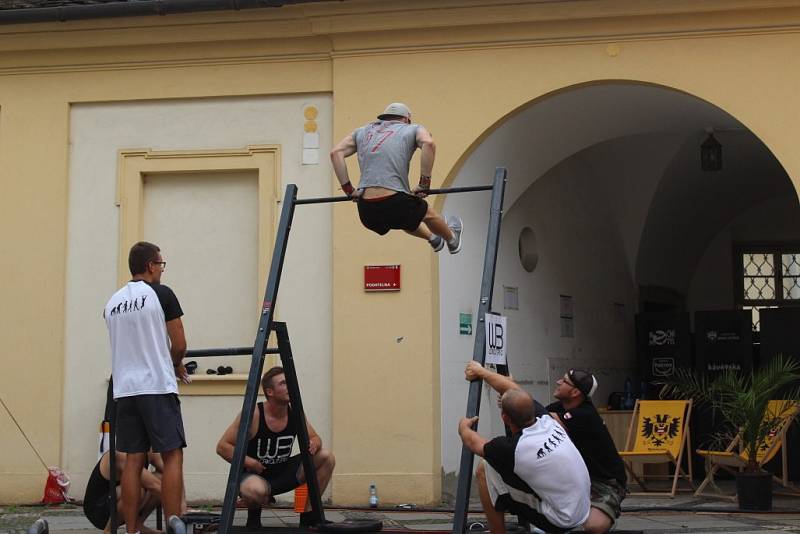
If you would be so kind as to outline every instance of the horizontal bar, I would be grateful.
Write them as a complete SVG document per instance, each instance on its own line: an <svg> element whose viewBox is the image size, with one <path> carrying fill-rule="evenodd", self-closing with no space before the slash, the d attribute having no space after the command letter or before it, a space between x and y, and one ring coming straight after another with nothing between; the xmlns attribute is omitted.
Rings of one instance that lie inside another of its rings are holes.
<svg viewBox="0 0 800 534"><path fill-rule="evenodd" d="M187 350L184 357L191 358L223 356L252 355L253 347L233 347L231 348L196 349ZM267 348L264 354L279 354L279 349L275 348Z"/></svg>
<svg viewBox="0 0 800 534"><path fill-rule="evenodd" d="M306 204L313 204L330 203L352 201L353 199L348 196L341 196L337 197L321 197L317 198L297 199L295 201L295 205Z"/></svg>
<svg viewBox="0 0 800 534"><path fill-rule="evenodd" d="M473 186L457 187L449 188L433 189L429 190L428 195L438 194L459 193L481 191L491 191L494 187L491 185L485 185L481 186Z"/></svg>
<svg viewBox="0 0 800 534"><path fill-rule="evenodd" d="M472 186L436 189L430 189L427 193L427 195L445 194L452 193L461 193L479 191L487 191L492 190L493 186L489 185L482 186ZM325 197L301 199L295 199L295 205L306 204L311 204L330 203L352 201L353 199L348 196L340 196L336 197Z"/></svg>

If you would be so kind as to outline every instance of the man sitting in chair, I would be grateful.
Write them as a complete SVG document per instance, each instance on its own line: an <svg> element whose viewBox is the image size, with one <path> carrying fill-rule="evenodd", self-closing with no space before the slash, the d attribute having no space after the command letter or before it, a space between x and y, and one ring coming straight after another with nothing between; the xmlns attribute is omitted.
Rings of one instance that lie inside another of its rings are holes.
<svg viewBox="0 0 800 534"><path fill-rule="evenodd" d="M262 507L275 501L274 496L293 490L305 481L301 455L291 455L297 432L291 413L289 394L283 367L275 366L263 375L261 383L266 402L259 402L255 408L248 434L248 441L243 474L240 480L240 495L248 506L247 528L257 528L261 526L260 515ZM308 421L307 428L309 439L309 453L312 455L321 494L325 490L331 478L336 459L328 449L322 449L322 440ZM240 414L225 431L217 444L217 454L230 463L233 457L240 420ZM310 501L306 506L306 511L300 515L300 526L310 526Z"/></svg>

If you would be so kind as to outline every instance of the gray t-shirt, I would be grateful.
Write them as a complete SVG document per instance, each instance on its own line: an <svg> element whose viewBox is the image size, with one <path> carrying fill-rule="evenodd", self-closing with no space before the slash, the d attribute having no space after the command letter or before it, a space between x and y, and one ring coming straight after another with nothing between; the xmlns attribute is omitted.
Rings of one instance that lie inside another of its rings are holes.
<svg viewBox="0 0 800 534"><path fill-rule="evenodd" d="M380 187L396 191L411 192L408 179L409 163L417 147L416 136L419 125L415 124L408 124L398 121L382 121L378 120L355 130L353 136L356 144L359 164L361 174L358 189L370 187Z"/></svg>

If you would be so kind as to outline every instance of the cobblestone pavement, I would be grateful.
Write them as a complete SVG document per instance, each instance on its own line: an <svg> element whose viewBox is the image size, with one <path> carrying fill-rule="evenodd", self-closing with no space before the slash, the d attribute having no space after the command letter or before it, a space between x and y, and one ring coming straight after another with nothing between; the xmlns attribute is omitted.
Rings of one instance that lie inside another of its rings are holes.
<svg viewBox="0 0 800 534"><path fill-rule="evenodd" d="M624 501L624 512L616 528L621 532L643 532L651 534L693 533L697 534L727 533L746 534L771 532L800 533L800 498L775 496L773 512L759 514L738 512L736 503L708 498L698 498L688 495L679 495L674 498L630 497ZM45 517L50 525L50 532L63 532L71 534L97 532L85 518L80 506L63 505L54 507L32 506L0 507L0 534L23 534L38 517ZM406 510L387 508L376 510L348 509L326 509L326 518L338 522L345 519L366 517L383 520L385 528L394 530L423 531L450 531L452 527L452 512L422 509ZM289 508L264 509L263 522L265 526L297 526L298 516ZM468 519L480 531L485 516L478 512L480 506L474 505ZM246 518L245 511L238 510L233 524L243 525ZM155 528L155 522L152 516L147 525Z"/></svg>

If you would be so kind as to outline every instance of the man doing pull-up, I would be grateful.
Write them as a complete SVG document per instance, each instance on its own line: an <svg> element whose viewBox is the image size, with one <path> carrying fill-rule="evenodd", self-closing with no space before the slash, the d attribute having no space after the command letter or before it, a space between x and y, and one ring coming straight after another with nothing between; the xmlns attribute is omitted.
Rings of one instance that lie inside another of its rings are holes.
<svg viewBox="0 0 800 534"><path fill-rule="evenodd" d="M404 103L392 103L373 121L349 134L334 147L330 154L333 168L344 192L358 203L359 218L365 227L383 236L391 229L401 229L412 235L427 240L436 252L442 250L446 244L450 253L455 254L461 250L461 233L464 225L459 217L450 217L446 220L428 205L424 198L430 188L432 169L435 157L435 144L430 133L422 126L411 122L411 112ZM421 151L421 174L418 186L411 190L408 177L410 160L418 147ZM345 158L357 153L361 175L357 190L350 182Z"/></svg>

